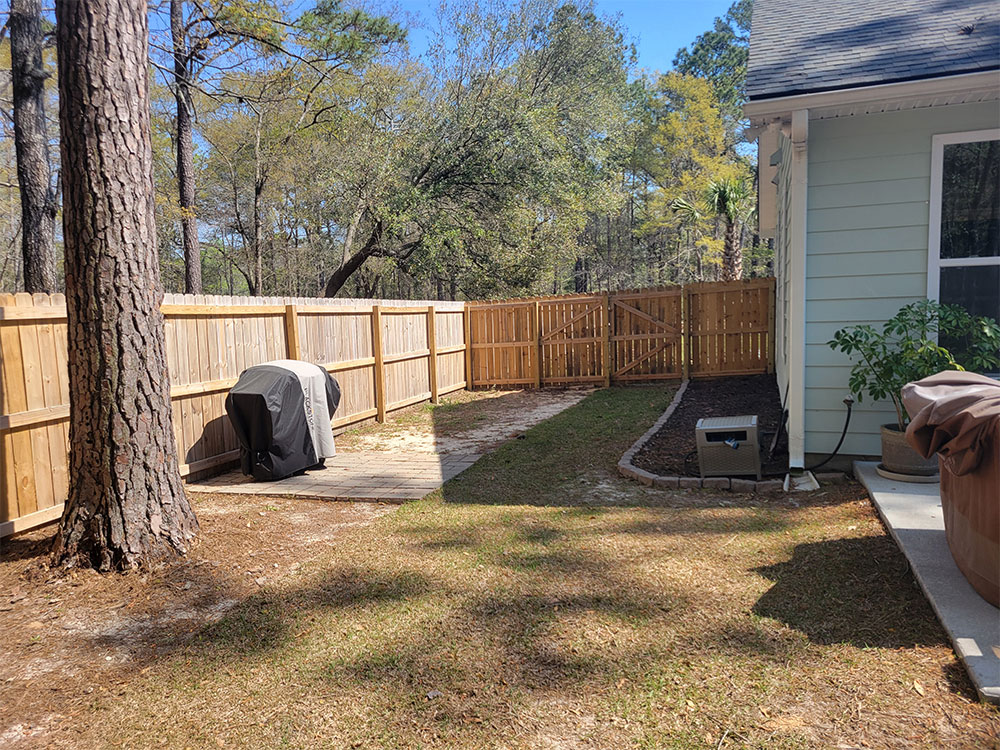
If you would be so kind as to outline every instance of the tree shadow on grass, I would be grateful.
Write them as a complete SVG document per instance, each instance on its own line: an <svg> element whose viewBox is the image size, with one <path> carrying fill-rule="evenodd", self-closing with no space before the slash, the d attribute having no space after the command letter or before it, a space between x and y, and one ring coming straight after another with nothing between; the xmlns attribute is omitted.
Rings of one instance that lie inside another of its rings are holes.
<svg viewBox="0 0 1000 750"><path fill-rule="evenodd" d="M230 608L220 611L221 618L204 626L193 639L189 639L184 628L178 626L177 608L152 614L123 627L115 627L83 636L106 648L130 649L137 644L157 643L163 652L186 642L189 648L211 655L248 657L280 648L288 643L301 623L301 616L329 609L347 610L401 601L430 591L430 583L424 576L412 571L388 572L349 567L342 567L325 572L320 579L302 587L281 591L266 589L248 597ZM201 583L198 572L188 572L185 577L196 584L192 590L202 592L184 600L183 610L200 618L227 601L220 595L212 593L212 587Z"/></svg>
<svg viewBox="0 0 1000 750"><path fill-rule="evenodd" d="M962 696L971 702L979 702L979 696L969 676L969 674L964 664L956 657L956 659L942 666L942 674L944 680L952 691Z"/></svg>
<svg viewBox="0 0 1000 750"><path fill-rule="evenodd" d="M338 652L335 647L325 663L302 668L319 683L334 683L392 695L406 687L436 681L439 685L477 684L481 669L489 669L507 684L568 686L589 676L609 680L630 662L616 650L581 653L552 637L549 628L561 628L566 621L608 622L612 628L630 627L672 617L690 605L682 589L650 587L643 578L618 569L611 558L562 546L562 533L543 524L534 530L526 526L519 535L525 546L507 555L498 547L477 552L496 583L483 589L466 577L453 578L411 566L390 571L356 565L340 565L312 576L297 586L263 590L241 603L219 621L208 626L182 647L181 658L200 672L213 670L218 665L253 664L296 649L299 638L312 632L327 644L337 643L341 628L351 632L360 624L373 629L367 645ZM454 656L455 649L473 655L470 663ZM427 612L436 613L429 628L424 619ZM348 617L330 620L329 613L343 613Z"/></svg>
<svg viewBox="0 0 1000 750"><path fill-rule="evenodd" d="M411 538L413 548L432 551L457 551L478 548L502 541L509 544L533 544L546 545L575 538L583 538L613 534L636 535L662 539L692 535L763 534L779 532L795 525L795 519L771 509L757 507L749 514L744 508L715 505L699 509L644 506L648 517L638 518L623 516L620 522L606 518L605 513L614 513L614 509L581 507L561 511L573 517L605 517L603 524L562 529L550 524L506 519L490 523L479 523L471 528L443 528L424 523L410 525L399 530L400 535Z"/></svg>
<svg viewBox="0 0 1000 750"><path fill-rule="evenodd" d="M908 648L920 645L947 645L945 635L910 572L905 560L892 540L884 536L841 539L797 545L789 561L755 569L758 573L776 582L752 607L755 614L776 619L806 634L812 642L823 645L846 643L860 647Z"/></svg>

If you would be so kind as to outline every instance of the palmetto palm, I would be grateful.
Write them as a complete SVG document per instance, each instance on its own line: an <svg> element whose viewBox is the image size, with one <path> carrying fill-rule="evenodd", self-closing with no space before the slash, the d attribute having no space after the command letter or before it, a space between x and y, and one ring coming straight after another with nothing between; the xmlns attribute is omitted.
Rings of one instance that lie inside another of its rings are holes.
<svg viewBox="0 0 1000 750"><path fill-rule="evenodd" d="M742 225L750 220L755 212L755 198L750 181L741 178L731 177L711 182L706 190L706 201L712 212L721 217L725 222L724 247L722 279L727 281L742 278Z"/></svg>

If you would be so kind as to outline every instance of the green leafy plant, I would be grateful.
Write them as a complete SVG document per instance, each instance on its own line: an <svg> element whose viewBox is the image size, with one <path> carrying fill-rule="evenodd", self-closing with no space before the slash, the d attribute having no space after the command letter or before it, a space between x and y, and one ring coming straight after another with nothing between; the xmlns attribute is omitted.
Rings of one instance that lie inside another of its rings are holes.
<svg viewBox="0 0 1000 750"><path fill-rule="evenodd" d="M828 344L832 349L860 358L851 370L849 386L860 402L865 394L876 400L889 398L896 410L899 428L904 429L907 421L901 399L901 389L905 384L945 370L994 371L1000 366L1000 325L990 318L973 316L959 306L941 304L931 300L921 300L902 307L883 327L881 333L869 325L858 325L838 330Z"/></svg>

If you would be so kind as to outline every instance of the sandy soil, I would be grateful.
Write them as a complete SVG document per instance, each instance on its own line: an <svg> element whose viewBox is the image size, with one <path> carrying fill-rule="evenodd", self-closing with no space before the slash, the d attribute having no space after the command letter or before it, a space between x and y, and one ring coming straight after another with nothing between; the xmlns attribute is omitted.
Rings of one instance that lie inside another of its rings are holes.
<svg viewBox="0 0 1000 750"><path fill-rule="evenodd" d="M398 451L440 453L484 453L577 403L594 391L591 387L554 390L484 391L464 392L452 397L445 397L440 406L420 405L392 414L386 424L376 427L368 426L346 432L337 438L337 450L356 451Z"/></svg>
<svg viewBox="0 0 1000 750"><path fill-rule="evenodd" d="M269 582L299 575L301 568L335 544L346 528L367 524L395 507L376 503L343 503L250 497L192 495L192 501L201 524L201 536L186 560L119 577L79 571L66 574L48 569L46 563L52 535L52 526L3 542L0 560L0 625L6 657L0 663L0 748L49 746L42 738L51 729L85 711L95 694L115 689L209 622L219 620L230 608Z"/></svg>

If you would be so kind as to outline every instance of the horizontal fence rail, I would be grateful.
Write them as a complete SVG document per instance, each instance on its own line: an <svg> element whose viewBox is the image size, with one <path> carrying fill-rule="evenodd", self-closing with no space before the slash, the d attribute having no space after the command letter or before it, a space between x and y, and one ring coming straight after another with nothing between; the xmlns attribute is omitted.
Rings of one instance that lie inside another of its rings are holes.
<svg viewBox="0 0 1000 750"><path fill-rule="evenodd" d="M340 428L426 400L437 401L440 396L465 387L465 303L335 300L166 295L162 307L174 429L182 475L189 478L220 470L238 459L238 443L223 407L228 392L245 368L275 359L292 358L321 364L339 381L343 398L332 425ZM63 295L0 294L0 537L59 518L68 489L69 386L67 372L66 309Z"/></svg>
<svg viewBox="0 0 1000 750"><path fill-rule="evenodd" d="M276 359L298 359L323 365L341 384L342 400L332 425L337 429L369 419L385 420L387 413L467 387L539 387L584 384L596 385L767 372L773 370L774 279L742 282L696 284L683 287L468 303L166 295L162 306L174 430L183 476L189 479L223 470L238 459L238 444L223 407L227 393L245 368ZM59 518L68 492L69 400L66 305L63 295L0 294L0 538Z"/></svg>

